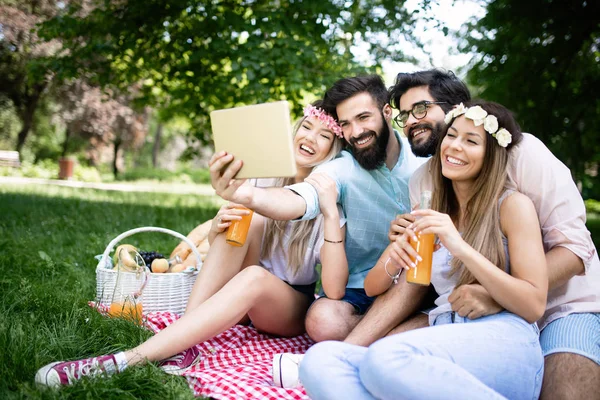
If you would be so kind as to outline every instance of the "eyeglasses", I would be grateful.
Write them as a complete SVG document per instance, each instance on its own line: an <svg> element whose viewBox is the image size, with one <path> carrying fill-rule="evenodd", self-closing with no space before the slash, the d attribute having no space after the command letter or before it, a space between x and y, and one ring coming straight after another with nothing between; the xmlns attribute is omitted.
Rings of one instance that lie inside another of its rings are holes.
<svg viewBox="0 0 600 400"><path fill-rule="evenodd" d="M400 128L404 128L410 113L418 120L422 119L426 117L428 108L432 105L447 104L447 102L441 102L423 101L413 105L412 109L408 111L401 111L394 119Z"/></svg>

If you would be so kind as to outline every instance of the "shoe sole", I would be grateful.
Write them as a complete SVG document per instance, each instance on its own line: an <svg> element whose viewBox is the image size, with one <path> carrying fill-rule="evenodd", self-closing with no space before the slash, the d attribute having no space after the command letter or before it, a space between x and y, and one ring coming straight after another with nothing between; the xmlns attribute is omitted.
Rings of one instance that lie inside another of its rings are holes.
<svg viewBox="0 0 600 400"><path fill-rule="evenodd" d="M56 379L48 380L48 373L53 370L54 366L62 362L58 361L46 365L38 370L35 376L35 382L40 385L52 387L59 387L63 385L60 381L60 378Z"/></svg>
<svg viewBox="0 0 600 400"><path fill-rule="evenodd" d="M282 383L281 366L281 362L282 356L283 355L279 354L273 358L272 368L273 372L273 380L276 386L281 387L283 388Z"/></svg>

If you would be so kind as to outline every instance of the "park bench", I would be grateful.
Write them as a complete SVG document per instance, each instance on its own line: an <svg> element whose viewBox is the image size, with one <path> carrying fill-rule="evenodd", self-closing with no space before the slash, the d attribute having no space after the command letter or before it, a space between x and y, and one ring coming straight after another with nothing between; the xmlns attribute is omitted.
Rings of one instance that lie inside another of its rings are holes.
<svg viewBox="0 0 600 400"><path fill-rule="evenodd" d="M16 151L12 151L0 150L0 167L6 166L11 167L20 167L20 162L19 153Z"/></svg>

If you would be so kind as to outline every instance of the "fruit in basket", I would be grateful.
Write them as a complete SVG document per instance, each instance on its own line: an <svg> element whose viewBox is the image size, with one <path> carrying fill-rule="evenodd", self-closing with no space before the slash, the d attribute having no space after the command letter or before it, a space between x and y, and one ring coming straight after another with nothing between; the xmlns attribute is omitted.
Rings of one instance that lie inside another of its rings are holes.
<svg viewBox="0 0 600 400"><path fill-rule="evenodd" d="M117 263L113 269L128 272L138 272L139 268L143 266L143 260L136 251L132 251L125 248L123 248L118 250L117 257Z"/></svg>
<svg viewBox="0 0 600 400"><path fill-rule="evenodd" d="M123 245L119 245L115 250L115 252L113 258L113 264L115 267L118 263L118 256L121 249L125 249L129 251L138 251L138 250L135 246L128 244L121 244Z"/></svg>
<svg viewBox="0 0 600 400"><path fill-rule="evenodd" d="M165 257L160 253L153 251L139 251L140 255L143 259L147 267L149 268L154 272L152 268L151 267L152 264L155 259L164 259Z"/></svg>
<svg viewBox="0 0 600 400"><path fill-rule="evenodd" d="M152 261L151 266L151 271L154 273L163 273L167 271L169 267L169 264L167 260L163 258L157 258Z"/></svg>
<svg viewBox="0 0 600 400"><path fill-rule="evenodd" d="M176 264L168 271L172 273L177 273L181 272L187 268L184 264Z"/></svg>

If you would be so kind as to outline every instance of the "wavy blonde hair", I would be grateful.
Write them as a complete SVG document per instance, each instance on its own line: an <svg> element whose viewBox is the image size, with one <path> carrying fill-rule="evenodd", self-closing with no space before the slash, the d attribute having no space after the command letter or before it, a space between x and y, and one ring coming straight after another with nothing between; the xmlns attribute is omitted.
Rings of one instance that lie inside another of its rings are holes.
<svg viewBox="0 0 600 400"><path fill-rule="evenodd" d="M295 276L302 266L312 231L317 218L311 220L294 222L267 219L262 245L261 254L262 259L272 257L274 250L280 246L286 256L288 267ZM333 142L330 150L326 157L321 161L309 167L314 167L331 160L335 158L342 149L344 141L333 134ZM296 183L294 177L288 178L278 178L275 183L274 187L282 187ZM283 236L288 224L291 224L291 235L286 247L284 247ZM307 117L303 117L295 126L293 131L295 135ZM313 103L314 106L321 108L321 100Z"/></svg>
<svg viewBox="0 0 600 400"><path fill-rule="evenodd" d="M431 170L435 189L432 197L432 209L449 215L457 227L462 227L462 238L472 247L484 256L500 269L505 270L506 256L502 239L498 202L500 197L504 191L507 178L508 150L522 140L522 134L520 128L509 110L496 103L480 101L465 102L466 107L478 105L491 114L497 117L499 126L507 129L512 135L512 141L506 149L500 146L495 138L486 133L485 153L482 168L477 177L472 188L472 195L467 202L462 215L451 181L442 175L441 160L441 143L447 132L447 127L439 142L436 153L432 158ZM476 282L475 278L459 259L453 258L451 262L451 270L450 275L460 273L456 287Z"/></svg>

